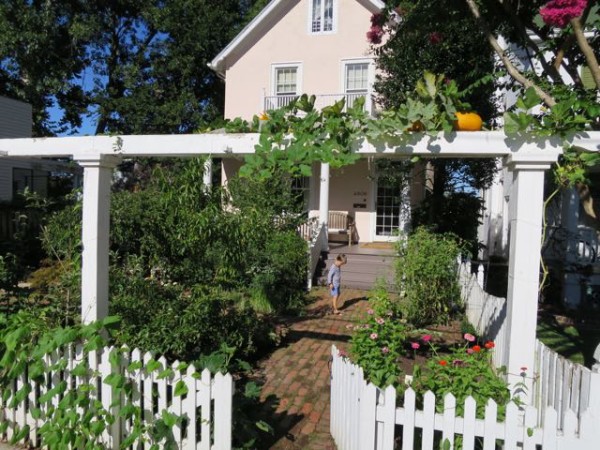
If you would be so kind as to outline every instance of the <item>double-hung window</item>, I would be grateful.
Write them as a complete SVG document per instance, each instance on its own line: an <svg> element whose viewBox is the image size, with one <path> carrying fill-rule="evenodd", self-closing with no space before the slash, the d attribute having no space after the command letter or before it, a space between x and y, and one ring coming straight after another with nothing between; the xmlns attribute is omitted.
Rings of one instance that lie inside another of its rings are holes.
<svg viewBox="0 0 600 450"><path fill-rule="evenodd" d="M370 80L369 74L370 70L370 62L362 60L364 61L354 61L346 62L343 66L343 87L346 100L346 105L349 107L353 106L355 100L359 98L365 98L366 106L368 112L370 109L368 96Z"/></svg>
<svg viewBox="0 0 600 450"><path fill-rule="evenodd" d="M369 63L365 62L358 63L347 63L345 66L345 93L368 93L368 83L369 79L368 75L369 71Z"/></svg>
<svg viewBox="0 0 600 450"><path fill-rule="evenodd" d="M275 67L275 95L281 96L294 95L298 93L298 66L289 66L287 67Z"/></svg>
<svg viewBox="0 0 600 450"><path fill-rule="evenodd" d="M310 33L330 33L335 31L335 26L336 0L311 0L310 17Z"/></svg>
<svg viewBox="0 0 600 450"><path fill-rule="evenodd" d="M301 80L302 82L302 72L300 63L284 63L280 64L274 64L272 67L271 90L271 96L265 104L265 110L272 109L277 109L286 106L301 93L302 89Z"/></svg>

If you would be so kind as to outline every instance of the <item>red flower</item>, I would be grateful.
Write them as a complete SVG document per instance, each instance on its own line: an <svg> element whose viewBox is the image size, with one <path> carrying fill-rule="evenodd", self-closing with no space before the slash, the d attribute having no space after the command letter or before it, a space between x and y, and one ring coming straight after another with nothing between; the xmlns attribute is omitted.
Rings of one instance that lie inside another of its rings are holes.
<svg viewBox="0 0 600 450"><path fill-rule="evenodd" d="M491 349L495 347L495 345L493 341L487 341L484 346L485 346L486 349Z"/></svg>
<svg viewBox="0 0 600 450"><path fill-rule="evenodd" d="M524 366L519 369L523 372L527 371L527 367L525 366Z"/></svg>
<svg viewBox="0 0 600 450"><path fill-rule="evenodd" d="M543 20L547 25L562 28L566 27L571 19L581 16L587 5L588 0L549 0L544 7L540 8L540 14Z"/></svg>
<svg viewBox="0 0 600 450"><path fill-rule="evenodd" d="M442 42L443 40L443 36L441 33L437 32L433 32L429 34L429 42L434 45L436 45Z"/></svg>
<svg viewBox="0 0 600 450"><path fill-rule="evenodd" d="M381 27L377 25L373 25L367 33L366 35L369 42L376 45L381 43L382 42L383 32L384 34L382 27Z"/></svg>
<svg viewBox="0 0 600 450"><path fill-rule="evenodd" d="M384 14L380 13L377 13L372 15L370 21L371 21L371 25L378 26L382 26L385 24L386 18Z"/></svg>
<svg viewBox="0 0 600 450"><path fill-rule="evenodd" d="M481 351L481 347L478 345L474 345L476 346L472 346L474 347L472 348L474 352L479 352Z"/></svg>
<svg viewBox="0 0 600 450"><path fill-rule="evenodd" d="M445 360L440 360L439 363L441 366L445 366L447 365L447 361Z"/></svg>

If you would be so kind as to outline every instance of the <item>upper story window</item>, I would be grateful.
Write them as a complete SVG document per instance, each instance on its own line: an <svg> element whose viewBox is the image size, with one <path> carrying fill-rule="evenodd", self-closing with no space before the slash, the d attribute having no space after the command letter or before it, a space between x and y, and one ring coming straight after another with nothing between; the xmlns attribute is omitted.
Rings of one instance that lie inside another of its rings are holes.
<svg viewBox="0 0 600 450"><path fill-rule="evenodd" d="M368 91L369 77L369 63L365 62L361 62L359 63L347 63L345 66L345 74L344 79L345 86L344 88L346 93L365 93Z"/></svg>
<svg viewBox="0 0 600 450"><path fill-rule="evenodd" d="M275 84L274 95L296 95L298 92L298 66L291 66L287 67L275 67Z"/></svg>
<svg viewBox="0 0 600 450"><path fill-rule="evenodd" d="M336 0L310 0L310 32L314 34L319 33L331 33L335 31Z"/></svg>

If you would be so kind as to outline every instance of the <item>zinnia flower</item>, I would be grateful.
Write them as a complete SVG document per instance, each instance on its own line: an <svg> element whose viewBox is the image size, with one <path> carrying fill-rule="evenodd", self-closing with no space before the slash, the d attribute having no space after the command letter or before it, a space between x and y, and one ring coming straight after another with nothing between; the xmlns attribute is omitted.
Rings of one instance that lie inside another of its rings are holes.
<svg viewBox="0 0 600 450"><path fill-rule="evenodd" d="M540 10L540 14L543 20L547 25L562 28L566 27L571 19L581 16L587 5L588 0L549 0Z"/></svg>
<svg viewBox="0 0 600 450"><path fill-rule="evenodd" d="M495 345L493 341L489 341L485 343L485 348L487 349L491 349L495 347Z"/></svg>
<svg viewBox="0 0 600 450"><path fill-rule="evenodd" d="M390 349L387 347L385 346L381 348L382 353L386 354L389 353Z"/></svg>
<svg viewBox="0 0 600 450"><path fill-rule="evenodd" d="M469 342L474 342L476 338L472 334L468 333L465 333L463 338Z"/></svg>
<svg viewBox="0 0 600 450"><path fill-rule="evenodd" d="M474 347L472 348L474 352L479 352L481 351L481 347L478 345L474 345L476 346L472 346Z"/></svg>
<svg viewBox="0 0 600 450"><path fill-rule="evenodd" d="M447 365L447 361L445 360L440 360L439 363L441 366L445 366Z"/></svg>
<svg viewBox="0 0 600 450"><path fill-rule="evenodd" d="M472 354L474 352L472 348L469 348L466 350L467 354Z"/></svg>
<svg viewBox="0 0 600 450"><path fill-rule="evenodd" d="M412 349L416 350L420 348L420 344L416 342L412 342L411 345Z"/></svg>
<svg viewBox="0 0 600 450"><path fill-rule="evenodd" d="M454 366L462 366L464 365L464 361L462 360L454 360L453 363Z"/></svg>
<svg viewBox="0 0 600 450"><path fill-rule="evenodd" d="M425 335L420 339L424 342L429 342L432 338L432 336L428 334L429 335Z"/></svg>
<svg viewBox="0 0 600 450"><path fill-rule="evenodd" d="M381 325L382 324L386 321L382 318L378 318L377 317L376 322Z"/></svg>
<svg viewBox="0 0 600 450"><path fill-rule="evenodd" d="M370 336L371 339L374 340L378 338L378 334L376 333L371 333Z"/></svg>

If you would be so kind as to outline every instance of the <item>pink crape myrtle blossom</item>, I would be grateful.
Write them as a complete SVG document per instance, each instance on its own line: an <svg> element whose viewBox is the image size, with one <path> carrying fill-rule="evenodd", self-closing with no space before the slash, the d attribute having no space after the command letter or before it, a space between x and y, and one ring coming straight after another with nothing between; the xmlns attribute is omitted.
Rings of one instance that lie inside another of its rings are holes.
<svg viewBox="0 0 600 450"><path fill-rule="evenodd" d="M566 27L571 19L581 16L587 5L588 0L549 0L540 10L540 14L543 20L547 25L562 28Z"/></svg>
<svg viewBox="0 0 600 450"><path fill-rule="evenodd" d="M384 32L382 27L377 25L373 25L367 33L366 36L368 41L372 44L376 45L381 43Z"/></svg>
<svg viewBox="0 0 600 450"><path fill-rule="evenodd" d="M465 333L463 338L469 342L473 342L477 339L473 335L469 333Z"/></svg>

